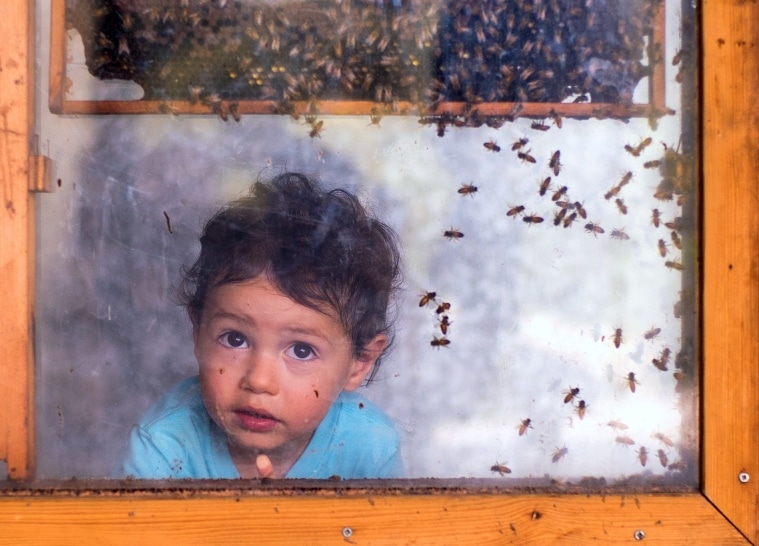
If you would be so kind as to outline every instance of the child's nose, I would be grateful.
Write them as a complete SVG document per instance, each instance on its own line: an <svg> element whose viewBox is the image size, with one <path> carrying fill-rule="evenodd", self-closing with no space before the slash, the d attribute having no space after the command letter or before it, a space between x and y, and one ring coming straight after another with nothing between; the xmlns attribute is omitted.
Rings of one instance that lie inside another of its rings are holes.
<svg viewBox="0 0 759 546"><path fill-rule="evenodd" d="M256 393L276 394L278 391L278 359L276 355L270 353L258 351L254 351L249 360L247 367L246 372L242 377L240 383L240 389L247 390Z"/></svg>

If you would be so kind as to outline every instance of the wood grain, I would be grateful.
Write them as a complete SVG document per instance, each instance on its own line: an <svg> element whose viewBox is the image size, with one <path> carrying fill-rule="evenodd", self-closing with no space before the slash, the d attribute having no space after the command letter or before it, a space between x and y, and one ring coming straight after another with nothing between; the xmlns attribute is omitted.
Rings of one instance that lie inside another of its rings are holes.
<svg viewBox="0 0 759 546"><path fill-rule="evenodd" d="M636 531L644 532L646 545L711 544L745 544L745 539L698 494L672 497L647 495L629 496L529 495L517 497L498 495L441 495L387 496L380 493L375 496L362 495L338 498L298 497L157 499L153 498L77 499L24 498L0 500L0 544L40 544L53 537L56 544L134 544L137 539L146 544L218 545L246 543L265 544L505 544L509 543L585 545L595 541L604 544L632 544ZM346 538L342 532L347 526L352 534Z"/></svg>
<svg viewBox="0 0 759 546"><path fill-rule="evenodd" d="M0 274L3 303L0 313L0 361L2 365L0 376L0 459L6 461L9 476L13 478L28 478L33 474L33 370L32 317L34 285L34 221L33 200L28 191L29 142L32 119L33 65L34 57L28 28L32 28L31 7L27 0L3 0L0 16L0 110L0 188L2 195L0 206Z"/></svg>
<svg viewBox="0 0 759 546"><path fill-rule="evenodd" d="M705 1L703 23L703 98L704 222L704 293L703 458L704 492L734 524L755 543L759 543L759 327L759 192L756 185L759 168L759 123L756 97L759 86L759 6L754 2L733 2ZM748 484L739 483L738 474L744 471L751 475Z"/></svg>

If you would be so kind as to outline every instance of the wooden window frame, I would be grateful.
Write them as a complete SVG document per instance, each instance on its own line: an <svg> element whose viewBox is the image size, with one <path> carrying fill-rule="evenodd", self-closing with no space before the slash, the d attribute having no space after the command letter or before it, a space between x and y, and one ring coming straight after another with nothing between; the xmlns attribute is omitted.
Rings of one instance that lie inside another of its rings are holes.
<svg viewBox="0 0 759 546"><path fill-rule="evenodd" d="M759 167L759 125L755 98L759 77L759 6L758 2L701 1L702 76L701 81L702 204L701 263L702 354L701 397L701 487L696 491L673 494L642 489L589 494L503 492L414 481L395 487L343 487L237 490L188 488L122 491L66 486L46 489L15 486L34 474L34 388L33 321L35 274L35 201L30 182L37 160L32 154L35 99L34 0L4 0L0 18L0 180L3 200L0 210L0 266L4 303L0 316L0 458L7 462L11 486L0 491L0 543L133 543L141 539L163 544L236 543L249 537L259 544L290 542L297 544L346 543L502 543L506 541L537 543L631 542L643 538L646 544L759 544L759 254L759 191L755 180ZM738 478L742 472L751 477L746 484Z"/></svg>

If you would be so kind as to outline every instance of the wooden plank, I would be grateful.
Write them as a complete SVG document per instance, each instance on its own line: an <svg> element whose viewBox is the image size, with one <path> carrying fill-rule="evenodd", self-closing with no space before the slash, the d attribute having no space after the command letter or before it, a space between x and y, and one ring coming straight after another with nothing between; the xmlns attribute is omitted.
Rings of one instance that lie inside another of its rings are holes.
<svg viewBox="0 0 759 546"><path fill-rule="evenodd" d="M126 544L141 543L220 545L253 541L257 544L471 544L502 544L507 543L584 545L596 541L605 544L635 543L635 532L643 532L646 545L709 544L746 544L745 539L698 494L672 497L651 495L621 496L528 495L513 497L497 495L441 495L389 496L381 494L343 497L259 497L166 499L146 498L119 498L107 500L92 498L17 498L0 500L0 544L24 545L52 542L59 544Z"/></svg>
<svg viewBox="0 0 759 546"><path fill-rule="evenodd" d="M0 277L3 282L3 308L0 314L0 351L3 367L0 377L0 458L7 463L8 473L12 478L30 478L33 471L34 434L33 427L33 347L31 334L34 284L33 200L28 190L29 143L32 118L33 68L34 57L31 42L33 35L27 28L33 28L30 3L26 0L4 0L0 17L0 35L2 39L0 51L0 187L2 194L0 213Z"/></svg>
<svg viewBox="0 0 759 546"><path fill-rule="evenodd" d="M704 175L704 299L705 361L703 381L704 442L703 457L704 492L735 525L755 543L759 543L759 438L759 236L759 195L755 176L759 169L759 116L756 103L756 91L759 84L759 6L754 2L727 3L707 0L703 6L708 15L702 18L704 77L703 81ZM747 472L751 478L747 484L739 482L740 472Z"/></svg>

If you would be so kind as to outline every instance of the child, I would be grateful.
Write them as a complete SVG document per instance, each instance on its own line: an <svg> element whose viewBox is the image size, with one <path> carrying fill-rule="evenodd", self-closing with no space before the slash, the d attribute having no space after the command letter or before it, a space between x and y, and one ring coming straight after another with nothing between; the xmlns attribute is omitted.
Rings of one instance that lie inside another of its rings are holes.
<svg viewBox="0 0 759 546"><path fill-rule="evenodd" d="M387 226L369 217L354 195L342 190L324 191L303 175L288 172L267 183L256 182L249 195L226 205L204 226L198 260L185 274L179 290L191 320L199 376L183 380L158 401L132 430L129 449L117 474L137 478L363 478L400 477L402 473L398 433L391 420L369 401L353 391L374 374L389 343L388 304L399 280L399 253L394 232Z"/></svg>

